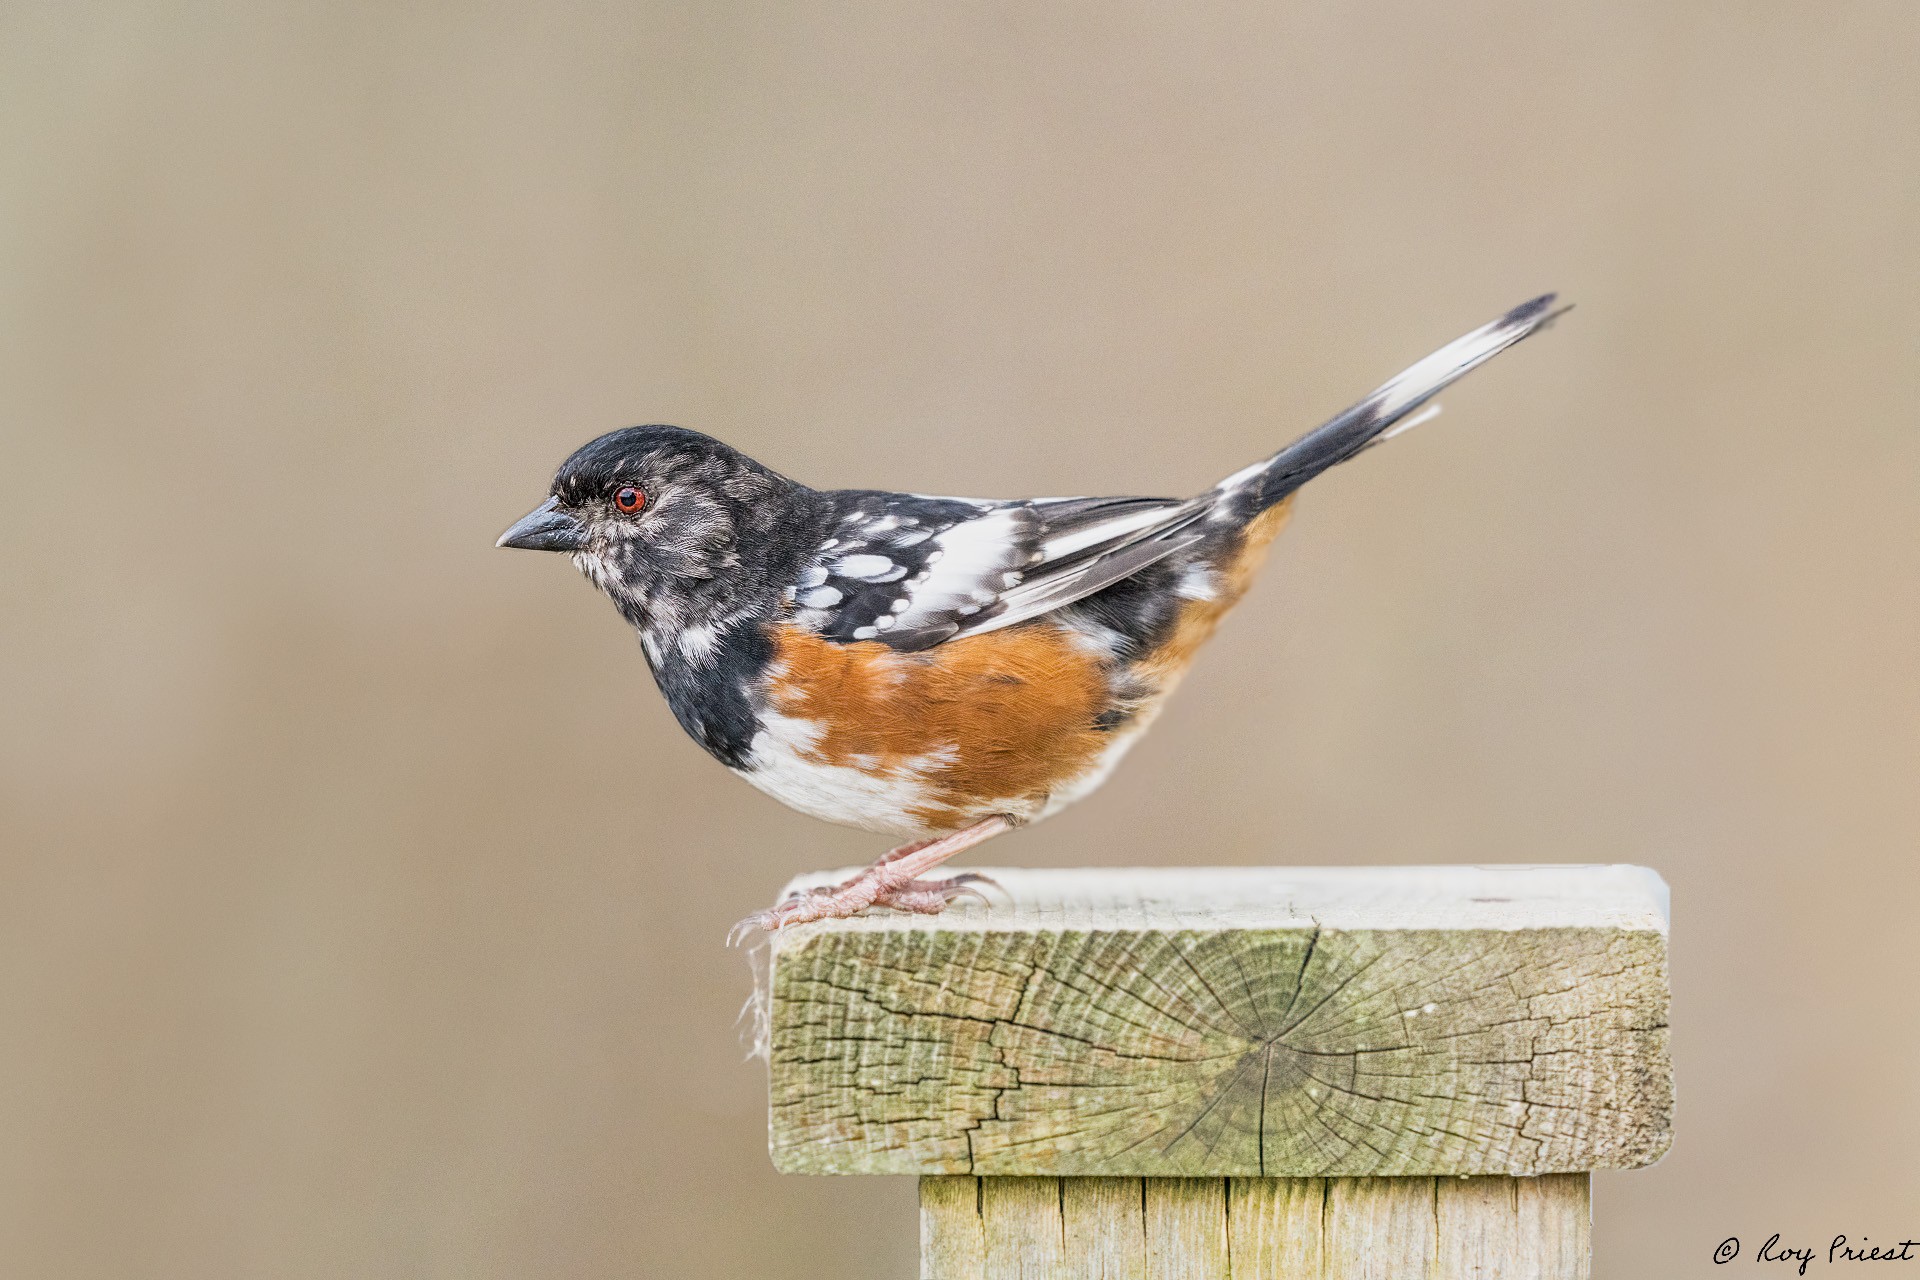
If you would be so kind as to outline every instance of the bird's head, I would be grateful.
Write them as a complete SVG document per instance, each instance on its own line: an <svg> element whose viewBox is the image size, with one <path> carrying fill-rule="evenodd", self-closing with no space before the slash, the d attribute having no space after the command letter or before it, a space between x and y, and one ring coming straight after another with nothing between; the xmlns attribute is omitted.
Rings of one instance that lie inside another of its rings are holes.
<svg viewBox="0 0 1920 1280"><path fill-rule="evenodd" d="M706 435L676 427L653 425L614 430L581 447L558 468L548 499L506 531L497 546L563 552L639 627L689 626L731 611L769 578L766 551L788 541L781 534L811 511L810 492Z"/></svg>

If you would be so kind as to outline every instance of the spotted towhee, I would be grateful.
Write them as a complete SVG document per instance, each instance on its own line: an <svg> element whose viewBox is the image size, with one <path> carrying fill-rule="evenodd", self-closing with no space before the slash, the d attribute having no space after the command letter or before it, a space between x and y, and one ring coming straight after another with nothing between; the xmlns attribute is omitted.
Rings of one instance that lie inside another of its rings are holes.
<svg viewBox="0 0 1920 1280"><path fill-rule="evenodd" d="M548 499L499 538L499 546L566 552L636 629L655 679L683 728L707 751L758 788L809 815L910 840L843 885L791 898L741 923L741 931L859 913L874 905L932 914L975 887L979 877L925 878L944 860L995 835L1048 816L1095 789L1151 722L1204 641L1243 594L1302 484L1428 415L1409 416L1449 383L1553 319L1552 294L1529 302L1427 357L1327 424L1197 496L976 500L868 490L816 490L783 477L706 435L665 425L614 430L579 449L559 468Z"/></svg>

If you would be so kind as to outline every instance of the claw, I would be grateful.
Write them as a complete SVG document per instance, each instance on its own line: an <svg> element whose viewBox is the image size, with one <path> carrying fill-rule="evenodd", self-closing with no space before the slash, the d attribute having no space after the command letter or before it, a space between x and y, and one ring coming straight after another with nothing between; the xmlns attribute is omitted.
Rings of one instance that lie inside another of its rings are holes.
<svg viewBox="0 0 1920 1280"><path fill-rule="evenodd" d="M727 936L727 946L747 946L760 932L770 934L777 931L791 921L796 913L789 910L794 903L791 899L773 908L749 916L733 925Z"/></svg>
<svg viewBox="0 0 1920 1280"><path fill-rule="evenodd" d="M917 914L939 914L959 898L970 897L989 907L994 904L977 885L983 884L999 888L991 879L977 873L965 873L948 879L917 879L884 890L874 899L874 905Z"/></svg>
<svg viewBox="0 0 1920 1280"><path fill-rule="evenodd" d="M991 905L990 899L976 889L971 888L975 885L982 885L992 889L1005 896L1011 902L1011 896L999 883L983 873L975 872L962 872L943 882L949 885L964 887L982 902Z"/></svg>
<svg viewBox="0 0 1920 1280"><path fill-rule="evenodd" d="M768 929L772 927L765 919L772 913L762 912L739 921L730 928L726 937L726 946L735 947L745 944L758 929Z"/></svg>

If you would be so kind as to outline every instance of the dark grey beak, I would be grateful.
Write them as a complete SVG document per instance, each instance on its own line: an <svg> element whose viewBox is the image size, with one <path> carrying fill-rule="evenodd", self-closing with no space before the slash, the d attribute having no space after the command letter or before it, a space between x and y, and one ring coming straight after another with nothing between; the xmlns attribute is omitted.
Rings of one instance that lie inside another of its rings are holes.
<svg viewBox="0 0 1920 1280"><path fill-rule="evenodd" d="M585 531L574 516L560 509L558 499L550 498L516 523L497 540L498 547L564 552L579 551L585 544Z"/></svg>

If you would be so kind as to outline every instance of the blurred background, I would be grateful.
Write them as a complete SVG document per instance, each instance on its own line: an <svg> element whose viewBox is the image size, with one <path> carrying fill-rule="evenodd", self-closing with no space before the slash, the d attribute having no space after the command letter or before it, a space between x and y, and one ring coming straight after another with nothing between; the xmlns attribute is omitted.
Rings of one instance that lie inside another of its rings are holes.
<svg viewBox="0 0 1920 1280"><path fill-rule="evenodd" d="M1445 417L1313 486L1264 577L1151 735L1095 800L994 846L990 860L1034 865L1638 860L1673 884L1677 1144L1658 1167L1596 1178L1598 1277L1706 1276L1721 1238L1911 1237L1920 1184L1914 903L1920 886L1920 317L1920 12L1909 1L1285 4L8 5L0 13L0 848L0 1274L27 1277L905 1276L914 1269L911 1181L778 1178L764 1153L764 1076L734 1027L749 972L722 934L799 870L867 861L886 842L797 816L735 780L681 736L617 615L561 560L492 548L572 448L606 428L662 420L707 430L805 481L975 494L1194 492L1318 422L1430 349L1548 287L1579 303L1561 324L1445 394Z"/></svg>

